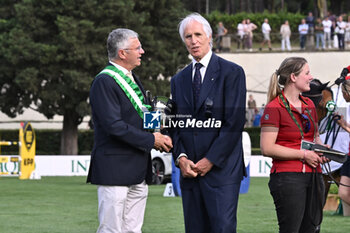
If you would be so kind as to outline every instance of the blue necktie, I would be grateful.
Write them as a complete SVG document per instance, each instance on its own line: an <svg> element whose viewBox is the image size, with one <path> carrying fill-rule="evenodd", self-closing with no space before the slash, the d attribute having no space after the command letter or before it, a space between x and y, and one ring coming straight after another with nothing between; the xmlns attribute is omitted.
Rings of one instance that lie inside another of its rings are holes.
<svg viewBox="0 0 350 233"><path fill-rule="evenodd" d="M195 66L196 69L195 72L192 84L194 99L195 106L199 98L201 86L201 82L202 80L201 76L200 69L203 65L200 63L196 63Z"/></svg>

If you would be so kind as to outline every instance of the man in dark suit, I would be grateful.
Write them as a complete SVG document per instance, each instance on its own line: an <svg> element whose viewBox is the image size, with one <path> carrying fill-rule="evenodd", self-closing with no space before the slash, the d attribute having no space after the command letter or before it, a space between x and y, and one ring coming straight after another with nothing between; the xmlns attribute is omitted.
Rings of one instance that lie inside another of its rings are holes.
<svg viewBox="0 0 350 233"><path fill-rule="evenodd" d="M94 129L94 144L87 181L97 185L98 199L98 215L100 224L97 232L131 232L140 233L142 227L148 191L148 184L151 180L151 157L150 152L152 148L168 152L172 147L172 142L170 138L159 133L151 133L143 130L143 112L151 110L145 99L145 92L139 79L131 73L133 69L141 64L141 57L144 52L136 32L128 29L115 29L108 35L107 45L109 64L97 75L92 84L90 92L90 99Z"/></svg>
<svg viewBox="0 0 350 233"><path fill-rule="evenodd" d="M181 21L179 28L180 35L193 59L192 63L186 67L172 78L171 83L172 98L176 106L176 119L179 123L172 133L172 137L174 145L173 156L181 171L181 188L186 232L191 233L236 232L236 215L240 184L245 172L242 144L242 133L245 121L245 106L246 96L245 75L243 70L240 66L219 57L212 52L212 30L208 22L199 14L193 13Z"/></svg>

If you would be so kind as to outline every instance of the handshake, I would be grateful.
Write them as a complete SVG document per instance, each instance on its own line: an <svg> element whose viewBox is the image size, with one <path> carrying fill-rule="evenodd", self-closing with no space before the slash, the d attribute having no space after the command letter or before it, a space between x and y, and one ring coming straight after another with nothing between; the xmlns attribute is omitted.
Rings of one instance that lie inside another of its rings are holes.
<svg viewBox="0 0 350 233"><path fill-rule="evenodd" d="M155 139L154 146L155 149L160 151L161 152L169 152L172 148L173 147L172 140L169 136L161 134L162 133L156 132L154 133L153 134Z"/></svg>

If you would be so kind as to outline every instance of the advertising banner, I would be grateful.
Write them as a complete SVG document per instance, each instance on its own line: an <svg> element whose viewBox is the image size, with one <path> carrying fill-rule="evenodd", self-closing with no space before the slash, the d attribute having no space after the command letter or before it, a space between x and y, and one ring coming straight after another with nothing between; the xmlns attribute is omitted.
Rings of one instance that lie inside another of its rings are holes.
<svg viewBox="0 0 350 233"><path fill-rule="evenodd" d="M20 173L20 156L0 156L0 175L3 176L18 176Z"/></svg>
<svg viewBox="0 0 350 233"><path fill-rule="evenodd" d="M55 156L43 155L39 155L35 157L35 172L41 176L87 176L90 163L90 155L72 156L67 156L61 155ZM270 171L272 164L272 159L267 157L254 155L251 156L249 165L247 168L249 169L250 177L269 177ZM19 164L20 156L0 156L0 174L18 174L19 170Z"/></svg>
<svg viewBox="0 0 350 233"><path fill-rule="evenodd" d="M35 157L36 143L36 139L34 130L29 122L24 123L20 126L22 126L19 131L20 148L21 162L21 168L20 179L28 179L31 175L35 168L35 163L34 159Z"/></svg>

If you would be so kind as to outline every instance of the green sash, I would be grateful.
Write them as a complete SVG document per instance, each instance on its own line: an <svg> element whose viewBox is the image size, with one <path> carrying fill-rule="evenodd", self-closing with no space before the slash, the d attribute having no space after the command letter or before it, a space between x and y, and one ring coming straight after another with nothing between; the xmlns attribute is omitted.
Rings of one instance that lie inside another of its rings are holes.
<svg viewBox="0 0 350 233"><path fill-rule="evenodd" d="M106 74L113 78L120 87L124 92L134 107L140 117L143 119L144 112L151 111L151 106L149 105L144 104L144 97L138 85L136 84L127 76L120 70L115 67L115 66L110 65L106 67L98 74Z"/></svg>

